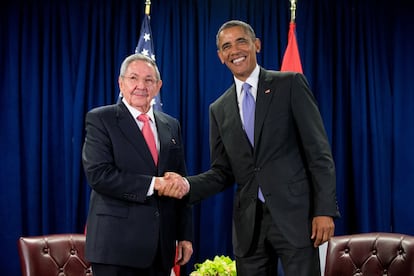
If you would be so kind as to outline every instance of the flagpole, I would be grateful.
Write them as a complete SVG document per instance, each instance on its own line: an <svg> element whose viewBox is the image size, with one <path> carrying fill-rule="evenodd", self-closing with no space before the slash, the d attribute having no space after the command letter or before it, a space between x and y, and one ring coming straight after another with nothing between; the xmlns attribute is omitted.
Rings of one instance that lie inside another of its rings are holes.
<svg viewBox="0 0 414 276"><path fill-rule="evenodd" d="M299 52L297 43L295 30L296 26L295 20L296 18L296 4L297 0L289 0L291 4L290 11L291 9L291 19L289 25L288 44L283 57L281 67L281 71L290 71L303 73L302 65L301 64Z"/></svg>
<svg viewBox="0 0 414 276"><path fill-rule="evenodd" d="M291 22L293 23L295 22L296 14L296 0L290 0L291 6L290 8L291 12Z"/></svg>
<svg viewBox="0 0 414 276"><path fill-rule="evenodd" d="M151 2L150 0L146 0L145 3L145 14L149 16L150 14L150 10Z"/></svg>

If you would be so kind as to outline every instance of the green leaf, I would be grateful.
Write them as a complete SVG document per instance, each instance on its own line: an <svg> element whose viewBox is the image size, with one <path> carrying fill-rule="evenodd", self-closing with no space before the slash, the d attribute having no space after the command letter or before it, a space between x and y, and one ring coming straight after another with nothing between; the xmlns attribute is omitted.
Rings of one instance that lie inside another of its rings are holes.
<svg viewBox="0 0 414 276"><path fill-rule="evenodd" d="M230 257L221 255L223 256L215 256L213 260L207 259L202 263L196 263L194 266L195 270L189 276L236 276L236 270L235 261L230 258Z"/></svg>

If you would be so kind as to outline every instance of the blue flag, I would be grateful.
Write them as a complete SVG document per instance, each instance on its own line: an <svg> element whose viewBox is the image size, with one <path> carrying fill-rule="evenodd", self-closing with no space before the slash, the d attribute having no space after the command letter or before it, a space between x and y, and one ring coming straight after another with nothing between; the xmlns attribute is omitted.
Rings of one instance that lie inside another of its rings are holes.
<svg viewBox="0 0 414 276"><path fill-rule="evenodd" d="M140 35L137 46L135 50L135 53L139 53L147 56L154 60L155 60L155 55L152 37L152 34L150 24L150 16L146 14L145 14L141 27ZM155 110L163 111L162 110L162 106L160 94L159 92L158 94L153 100L153 106Z"/></svg>

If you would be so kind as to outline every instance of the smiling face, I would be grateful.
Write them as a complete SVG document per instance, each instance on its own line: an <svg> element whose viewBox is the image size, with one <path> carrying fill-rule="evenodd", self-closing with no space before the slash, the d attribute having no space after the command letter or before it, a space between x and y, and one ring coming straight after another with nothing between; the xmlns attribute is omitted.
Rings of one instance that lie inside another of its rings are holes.
<svg viewBox="0 0 414 276"><path fill-rule="evenodd" d="M260 50L261 45L259 39L251 37L241 26L233 26L222 30L218 35L218 56L222 63L226 65L236 78L245 81L250 75L254 69L257 63L256 55Z"/></svg>
<svg viewBox="0 0 414 276"><path fill-rule="evenodd" d="M118 81L120 90L123 96L128 103L130 105L135 108L141 112L146 113L150 109L152 100L159 92L162 85L162 81L157 78L156 72L154 67L149 63L143 60L135 60L130 63L126 69L124 74L119 77Z"/></svg>

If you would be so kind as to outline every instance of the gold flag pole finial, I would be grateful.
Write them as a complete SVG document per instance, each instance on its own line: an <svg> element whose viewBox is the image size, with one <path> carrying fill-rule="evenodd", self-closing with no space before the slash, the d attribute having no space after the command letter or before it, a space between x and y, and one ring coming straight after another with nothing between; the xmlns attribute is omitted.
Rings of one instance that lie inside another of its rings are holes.
<svg viewBox="0 0 414 276"><path fill-rule="evenodd" d="M150 15L150 10L151 2L150 0L146 0L145 3L145 13L146 15Z"/></svg>
<svg viewBox="0 0 414 276"><path fill-rule="evenodd" d="M296 0L290 0L291 4L290 11L291 9L291 22L295 22L296 14Z"/></svg>

